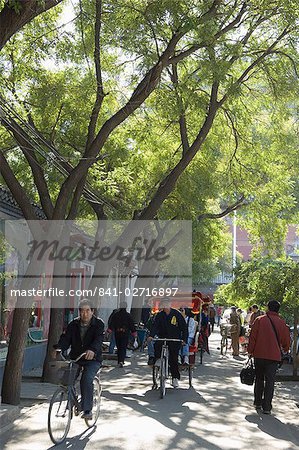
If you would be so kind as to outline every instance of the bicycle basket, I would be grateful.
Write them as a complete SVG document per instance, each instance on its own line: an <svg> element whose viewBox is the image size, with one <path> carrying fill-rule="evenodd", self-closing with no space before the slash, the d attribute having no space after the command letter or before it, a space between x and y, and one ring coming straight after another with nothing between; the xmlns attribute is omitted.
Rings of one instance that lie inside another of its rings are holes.
<svg viewBox="0 0 299 450"><path fill-rule="evenodd" d="M53 361L49 363L49 382L55 384L60 384L65 385L72 384L75 380L78 374L79 368L76 364L71 367L67 361Z"/></svg>

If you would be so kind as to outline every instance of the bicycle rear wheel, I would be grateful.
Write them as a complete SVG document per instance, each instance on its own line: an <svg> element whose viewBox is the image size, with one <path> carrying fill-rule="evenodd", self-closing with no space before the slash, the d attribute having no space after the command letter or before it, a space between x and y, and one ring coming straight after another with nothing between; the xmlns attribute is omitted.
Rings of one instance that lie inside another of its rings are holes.
<svg viewBox="0 0 299 450"><path fill-rule="evenodd" d="M153 384L152 389L154 390L158 389L158 383L160 367L159 367L154 364L153 367L152 375L153 377Z"/></svg>
<svg viewBox="0 0 299 450"><path fill-rule="evenodd" d="M68 397L68 392L66 388L60 387L54 393L50 402L49 410L48 415L48 432L51 439L54 444L58 444L62 443L65 439L68 433L70 428L71 418L71 406Z"/></svg>
<svg viewBox="0 0 299 450"><path fill-rule="evenodd" d="M92 419L85 419L85 422L88 427L91 427L95 425L97 421L100 414L100 410L101 394L102 391L99 379L96 376L93 381L93 401L92 412Z"/></svg>

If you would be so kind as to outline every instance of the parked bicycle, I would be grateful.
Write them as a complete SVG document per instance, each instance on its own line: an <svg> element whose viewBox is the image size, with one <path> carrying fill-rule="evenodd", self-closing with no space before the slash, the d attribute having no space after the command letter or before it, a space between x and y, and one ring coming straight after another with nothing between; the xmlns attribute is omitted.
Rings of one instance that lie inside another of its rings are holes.
<svg viewBox="0 0 299 450"><path fill-rule="evenodd" d="M66 360L64 357L62 361L55 361L51 362L51 369L57 372L57 380L60 385L54 393L50 402L48 414L48 432L51 439L54 444L61 444L66 438L70 428L72 418L79 415L81 411L80 402L80 396L77 394L76 383L82 369L76 363L87 353L83 352L76 360ZM85 418L85 422L88 427L94 426L98 419L100 412L101 387L98 375L93 379L93 396L92 419Z"/></svg>

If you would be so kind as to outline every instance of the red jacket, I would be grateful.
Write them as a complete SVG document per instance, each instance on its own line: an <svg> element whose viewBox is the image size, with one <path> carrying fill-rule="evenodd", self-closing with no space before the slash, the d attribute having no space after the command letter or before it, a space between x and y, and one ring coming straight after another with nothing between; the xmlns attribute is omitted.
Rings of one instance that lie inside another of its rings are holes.
<svg viewBox="0 0 299 450"><path fill-rule="evenodd" d="M281 346L286 353L290 347L290 332L284 321L276 312L269 311L264 315L257 317L252 326L249 339L248 349L248 353L252 355L256 358L267 359L277 361L281 361L281 351L278 345L274 330L268 317L270 317L277 332L278 338Z"/></svg>

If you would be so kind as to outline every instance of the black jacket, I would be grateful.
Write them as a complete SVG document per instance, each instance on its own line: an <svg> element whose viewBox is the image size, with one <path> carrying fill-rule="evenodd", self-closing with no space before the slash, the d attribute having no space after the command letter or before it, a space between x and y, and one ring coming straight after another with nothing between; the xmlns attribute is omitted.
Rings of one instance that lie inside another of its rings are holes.
<svg viewBox="0 0 299 450"><path fill-rule="evenodd" d="M182 341L187 342L188 329L185 320L182 315L178 310L171 308L169 315L162 311L157 314L152 328L150 332L150 336L153 337L156 335L160 338L179 339L184 340Z"/></svg>
<svg viewBox="0 0 299 450"><path fill-rule="evenodd" d="M120 309L112 315L110 322L110 328L117 333L119 332L124 333L128 333L131 331L132 333L136 332L136 328L134 324L133 320L131 316L126 310L127 309L121 308L123 309Z"/></svg>
<svg viewBox="0 0 299 450"><path fill-rule="evenodd" d="M90 326L88 328L84 337L83 342L81 341L80 330L80 317L77 318L70 322L67 327L66 332L61 335L58 344L54 345L54 348L59 349L66 351L69 347L71 348L70 355L70 359L76 359L79 355L87 350L92 350L95 354L95 359L100 362L102 361L102 345L104 337L104 323L102 319L96 318L94 315L91 320Z"/></svg>

